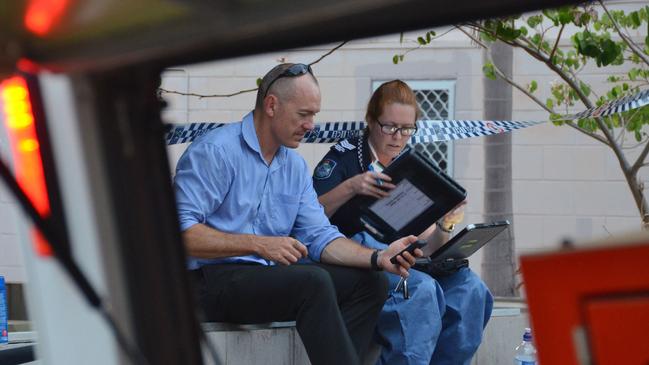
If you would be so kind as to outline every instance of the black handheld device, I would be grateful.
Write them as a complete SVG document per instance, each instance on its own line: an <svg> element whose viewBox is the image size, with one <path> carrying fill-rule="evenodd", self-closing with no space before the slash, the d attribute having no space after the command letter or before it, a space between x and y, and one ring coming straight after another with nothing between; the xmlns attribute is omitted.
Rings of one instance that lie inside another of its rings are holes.
<svg viewBox="0 0 649 365"><path fill-rule="evenodd" d="M420 249L424 247L427 243L423 240L417 240L417 241L411 244L398 253L389 259L392 264L398 264L397 257L401 255L405 252L409 252L410 254L414 255L414 250L418 248Z"/></svg>

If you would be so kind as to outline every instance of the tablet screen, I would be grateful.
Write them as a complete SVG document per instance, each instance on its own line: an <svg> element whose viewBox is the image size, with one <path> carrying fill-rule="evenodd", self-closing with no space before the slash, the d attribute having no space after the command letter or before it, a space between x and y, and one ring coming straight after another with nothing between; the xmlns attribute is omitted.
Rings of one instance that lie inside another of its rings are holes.
<svg viewBox="0 0 649 365"><path fill-rule="evenodd" d="M405 178L397 184L396 188L391 191L389 196L378 200L369 206L369 210L376 214L395 230L397 231L401 229L435 203L430 198Z"/></svg>

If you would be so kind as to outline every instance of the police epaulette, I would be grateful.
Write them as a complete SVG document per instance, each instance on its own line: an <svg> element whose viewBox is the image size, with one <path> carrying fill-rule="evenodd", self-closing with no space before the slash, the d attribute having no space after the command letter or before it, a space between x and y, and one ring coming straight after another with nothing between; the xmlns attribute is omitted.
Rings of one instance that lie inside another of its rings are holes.
<svg viewBox="0 0 649 365"><path fill-rule="evenodd" d="M342 140L330 148L342 153L343 153L347 151L354 150L356 147L347 140Z"/></svg>

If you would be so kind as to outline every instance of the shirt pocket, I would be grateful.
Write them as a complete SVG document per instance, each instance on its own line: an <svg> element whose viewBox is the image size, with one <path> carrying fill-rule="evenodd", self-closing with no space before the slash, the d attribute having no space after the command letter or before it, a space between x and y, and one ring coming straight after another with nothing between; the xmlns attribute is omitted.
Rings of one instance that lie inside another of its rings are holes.
<svg viewBox="0 0 649 365"><path fill-rule="evenodd" d="M290 233L296 220L299 209L300 199L300 195L280 194L276 194L272 200L273 204L272 211L272 218L275 230L279 235L288 236Z"/></svg>

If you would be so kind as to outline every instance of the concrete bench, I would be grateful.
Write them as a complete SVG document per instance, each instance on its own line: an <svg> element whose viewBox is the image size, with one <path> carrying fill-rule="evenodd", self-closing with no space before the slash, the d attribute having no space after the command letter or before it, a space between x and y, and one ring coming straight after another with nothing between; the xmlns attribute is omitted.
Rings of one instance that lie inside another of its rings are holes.
<svg viewBox="0 0 649 365"><path fill-rule="evenodd" d="M297 365L310 364L301 340L295 328L295 322L275 322L265 324L245 325L222 323L204 323L203 327L209 340L215 347L220 357L222 364L229 365L267 364L271 365L280 364ZM508 298L497 298L490 322L485 331L483 342L471 364L478 365L507 364L511 362L515 345L519 343L523 328L530 326L526 306L522 300L512 300ZM363 361L364 365L373 365L380 354L380 346L373 344L370 349L368 355Z"/></svg>
<svg viewBox="0 0 649 365"><path fill-rule="evenodd" d="M208 340L212 343L220 357L221 363L225 365L266 364L306 365L310 364L304 347L295 327L295 322L275 322L263 324L238 324L209 322L201 325L206 333ZM213 364L208 360L205 364ZM210 356L205 356L206 360Z"/></svg>
<svg viewBox="0 0 649 365"><path fill-rule="evenodd" d="M261 364L275 365L311 365L300 337L295 327L295 322L275 322L263 324L245 324L217 323L211 322L202 324L203 329L220 357L221 363L225 365ZM372 345L364 362L367 365L373 365L378 357L380 350L379 345ZM208 360L205 364L213 364ZM210 356L205 356L206 360Z"/></svg>

